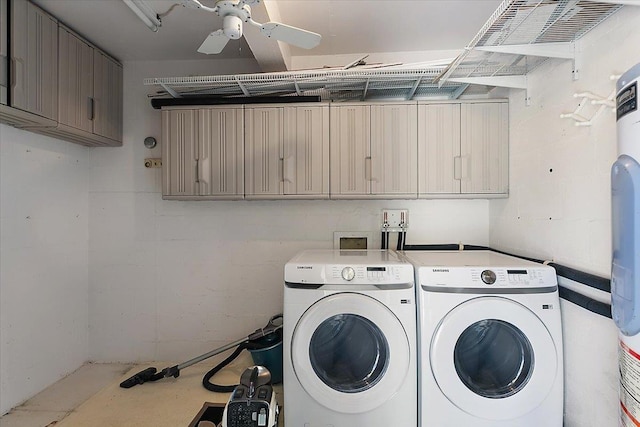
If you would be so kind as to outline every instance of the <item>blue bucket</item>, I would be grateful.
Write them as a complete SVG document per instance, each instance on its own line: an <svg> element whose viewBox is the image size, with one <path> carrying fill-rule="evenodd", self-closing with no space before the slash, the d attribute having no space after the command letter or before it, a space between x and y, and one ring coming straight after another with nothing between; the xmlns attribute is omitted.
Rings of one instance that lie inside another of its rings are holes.
<svg viewBox="0 0 640 427"><path fill-rule="evenodd" d="M279 330L272 334L266 336L253 342L263 347L258 349L248 349L251 355L255 365L263 366L269 370L271 374L271 383L276 384L281 383L283 378L283 351L282 332Z"/></svg>

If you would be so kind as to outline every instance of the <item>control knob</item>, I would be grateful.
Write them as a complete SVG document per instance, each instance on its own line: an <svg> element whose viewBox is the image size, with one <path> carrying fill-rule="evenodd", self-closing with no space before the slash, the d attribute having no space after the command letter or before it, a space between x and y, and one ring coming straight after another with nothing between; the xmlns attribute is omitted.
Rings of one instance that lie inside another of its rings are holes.
<svg viewBox="0 0 640 427"><path fill-rule="evenodd" d="M489 270L483 270L481 274L481 278L484 283L490 285L494 284L496 281L496 275L493 271Z"/></svg>
<svg viewBox="0 0 640 427"><path fill-rule="evenodd" d="M347 281L350 281L354 279L355 275L355 270L351 267L344 267L341 273L343 279Z"/></svg>

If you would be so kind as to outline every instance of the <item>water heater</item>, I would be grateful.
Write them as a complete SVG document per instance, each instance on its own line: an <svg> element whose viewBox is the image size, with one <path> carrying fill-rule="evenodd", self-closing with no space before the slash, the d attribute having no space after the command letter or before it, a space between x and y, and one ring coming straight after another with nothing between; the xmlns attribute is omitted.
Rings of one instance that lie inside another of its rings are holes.
<svg viewBox="0 0 640 427"><path fill-rule="evenodd" d="M637 92L640 75L640 63L621 76L617 83L616 109L618 157L611 170L612 212L612 259L611 282L612 314L613 320L620 331L619 350L620 390L619 388L620 410L619 426L623 427L640 425L640 346L640 115Z"/></svg>

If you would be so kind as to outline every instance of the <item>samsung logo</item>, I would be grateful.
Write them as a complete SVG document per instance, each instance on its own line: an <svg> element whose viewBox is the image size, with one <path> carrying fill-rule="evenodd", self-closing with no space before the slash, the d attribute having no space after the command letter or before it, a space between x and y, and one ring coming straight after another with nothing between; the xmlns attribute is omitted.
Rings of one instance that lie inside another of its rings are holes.
<svg viewBox="0 0 640 427"><path fill-rule="evenodd" d="M448 274L449 270L450 269L446 269L442 268L443 269L432 269L433 272L441 272L445 273L446 271Z"/></svg>
<svg viewBox="0 0 640 427"><path fill-rule="evenodd" d="M297 269L300 270L309 270L314 268L311 266L297 266Z"/></svg>

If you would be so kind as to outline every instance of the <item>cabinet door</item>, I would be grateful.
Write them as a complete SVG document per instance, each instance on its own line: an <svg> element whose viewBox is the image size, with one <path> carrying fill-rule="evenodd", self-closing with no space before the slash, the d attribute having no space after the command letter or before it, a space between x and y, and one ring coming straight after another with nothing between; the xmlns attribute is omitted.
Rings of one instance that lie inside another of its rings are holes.
<svg viewBox="0 0 640 427"><path fill-rule="evenodd" d="M93 48L72 32L61 26L59 32L59 122L65 125L93 133L93 124Z"/></svg>
<svg viewBox="0 0 640 427"><path fill-rule="evenodd" d="M297 106L285 107L285 128L283 166L283 182L285 195L314 196L323 196L328 197L329 193L329 106Z"/></svg>
<svg viewBox="0 0 640 427"><path fill-rule="evenodd" d="M461 165L460 150L460 104L421 104L418 108L418 143L419 195L440 194L460 194Z"/></svg>
<svg viewBox="0 0 640 427"><path fill-rule="evenodd" d="M508 194L508 104L503 102L494 102L492 103L474 103L462 104L461 111L461 147L462 171L461 192L473 194Z"/></svg>
<svg viewBox="0 0 640 427"><path fill-rule="evenodd" d="M405 104L371 105L371 166L370 177L372 194L394 197L417 197L417 185L418 181L417 164L417 103Z"/></svg>
<svg viewBox="0 0 640 427"><path fill-rule="evenodd" d="M123 79L122 66L98 50L94 48L93 109L93 133L118 141L122 141L122 101Z"/></svg>
<svg viewBox="0 0 640 427"><path fill-rule="evenodd" d="M330 109L331 132L330 137L330 159L331 165L330 180L331 196L358 196L369 195L371 187L370 116L370 105L348 105L336 106L332 105Z"/></svg>
<svg viewBox="0 0 640 427"><path fill-rule="evenodd" d="M245 113L245 146L246 196L275 196L283 194L283 164L284 160L283 145L283 108L277 107L266 107L262 108L246 108Z"/></svg>
<svg viewBox="0 0 640 427"><path fill-rule="evenodd" d="M199 109L199 136L197 164L199 195L204 196L212 196L216 198L242 198L244 193L243 160L244 151L243 140L243 108L211 108Z"/></svg>
<svg viewBox="0 0 640 427"><path fill-rule="evenodd" d="M11 106L51 119L58 120L58 22L43 11L26 0L14 0L11 4L12 23L11 28L11 70L10 74L11 84Z"/></svg>
<svg viewBox="0 0 640 427"><path fill-rule="evenodd" d="M197 195L198 166L197 147L198 137L197 110L163 110L162 117L163 165L162 169L163 177L163 196L192 196Z"/></svg>

